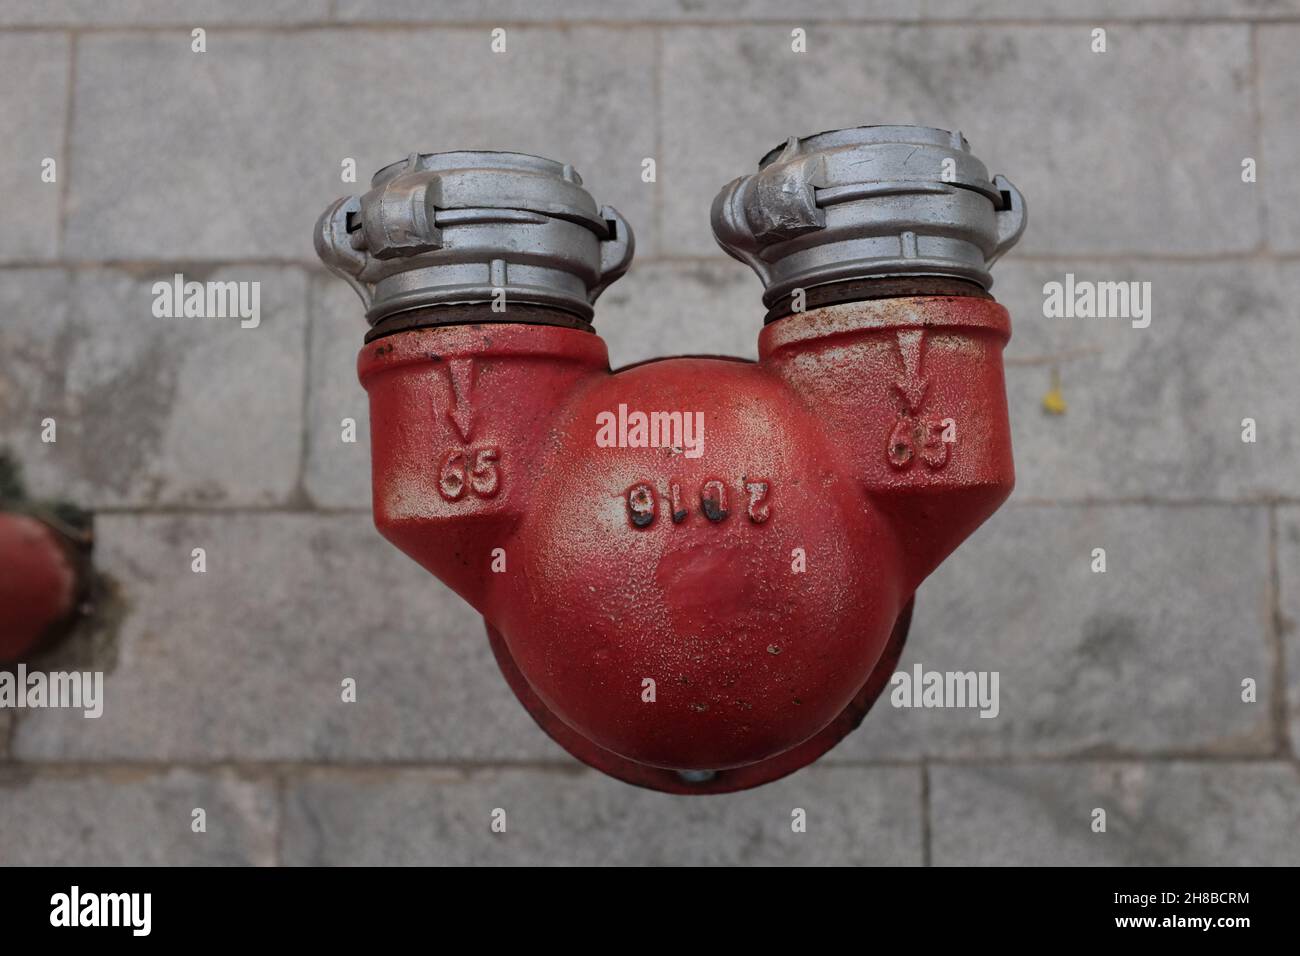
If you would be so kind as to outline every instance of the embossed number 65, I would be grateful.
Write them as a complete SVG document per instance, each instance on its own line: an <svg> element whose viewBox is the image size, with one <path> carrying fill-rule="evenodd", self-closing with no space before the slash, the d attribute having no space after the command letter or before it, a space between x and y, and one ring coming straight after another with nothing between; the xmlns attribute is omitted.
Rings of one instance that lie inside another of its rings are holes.
<svg viewBox="0 0 1300 956"><path fill-rule="evenodd" d="M469 489L479 498L491 498L498 492L500 481L498 468L499 454L497 448L488 447L475 450L452 449L444 455L439 477L438 488L443 498L448 501L456 501L464 497Z"/></svg>

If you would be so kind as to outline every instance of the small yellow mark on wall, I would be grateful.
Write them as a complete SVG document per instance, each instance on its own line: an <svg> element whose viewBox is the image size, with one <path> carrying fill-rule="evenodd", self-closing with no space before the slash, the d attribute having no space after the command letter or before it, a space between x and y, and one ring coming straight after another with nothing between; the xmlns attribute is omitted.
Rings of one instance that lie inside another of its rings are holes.
<svg viewBox="0 0 1300 956"><path fill-rule="evenodd" d="M1042 397L1042 407L1047 414L1061 415L1066 412L1067 406L1062 393L1059 372L1053 368L1051 376L1051 386L1048 392Z"/></svg>

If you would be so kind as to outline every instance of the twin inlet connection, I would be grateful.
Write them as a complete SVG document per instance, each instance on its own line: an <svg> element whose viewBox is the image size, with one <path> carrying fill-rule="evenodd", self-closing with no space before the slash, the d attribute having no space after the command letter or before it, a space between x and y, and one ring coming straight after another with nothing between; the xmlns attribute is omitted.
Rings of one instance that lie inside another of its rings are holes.
<svg viewBox="0 0 1300 956"><path fill-rule="evenodd" d="M1006 178L990 177L959 132L879 125L792 138L722 190L712 206L713 231L723 249L755 270L764 285L757 362L716 357L669 357L613 371L593 320L597 296L628 269L634 250L632 230L614 208L596 204L572 166L520 153L480 151L416 154L377 173L367 193L335 202L318 221L315 239L320 258L362 297L370 327L357 364L370 404L374 520L379 531L481 612L498 666L523 705L552 738L575 757L623 781L677 794L711 794L756 787L810 764L858 725L890 678L902 652L917 586L1010 495L1014 480L1002 356L1011 329L1007 311L990 296L990 266L1017 241L1025 226L1025 201Z"/></svg>

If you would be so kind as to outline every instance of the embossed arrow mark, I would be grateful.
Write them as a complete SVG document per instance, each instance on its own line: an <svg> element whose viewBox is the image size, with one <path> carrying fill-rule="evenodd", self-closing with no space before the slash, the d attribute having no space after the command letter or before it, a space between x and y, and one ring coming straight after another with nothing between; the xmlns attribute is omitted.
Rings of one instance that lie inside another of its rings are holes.
<svg viewBox="0 0 1300 956"><path fill-rule="evenodd" d="M453 359L446 363L452 400L452 404L447 408L447 416L451 421L462 440L467 442L471 437L474 413L472 402L472 395L475 373L475 365L471 359Z"/></svg>
<svg viewBox="0 0 1300 956"><path fill-rule="evenodd" d="M898 331L897 336L899 352L903 367L903 374L896 379L895 386L904 399L910 412L917 412L924 400L930 379L921 374L921 368L924 340L924 330Z"/></svg>

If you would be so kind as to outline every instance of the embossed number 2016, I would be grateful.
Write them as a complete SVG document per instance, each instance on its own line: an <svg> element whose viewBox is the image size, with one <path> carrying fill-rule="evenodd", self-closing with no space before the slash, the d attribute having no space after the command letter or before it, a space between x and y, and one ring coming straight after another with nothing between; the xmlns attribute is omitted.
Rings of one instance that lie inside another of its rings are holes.
<svg viewBox="0 0 1300 956"><path fill-rule="evenodd" d="M444 455L439 475L438 488L443 498L448 501L459 501L470 490L479 498L492 498L500 487L499 454L497 448L487 447L476 449L453 449Z"/></svg>

